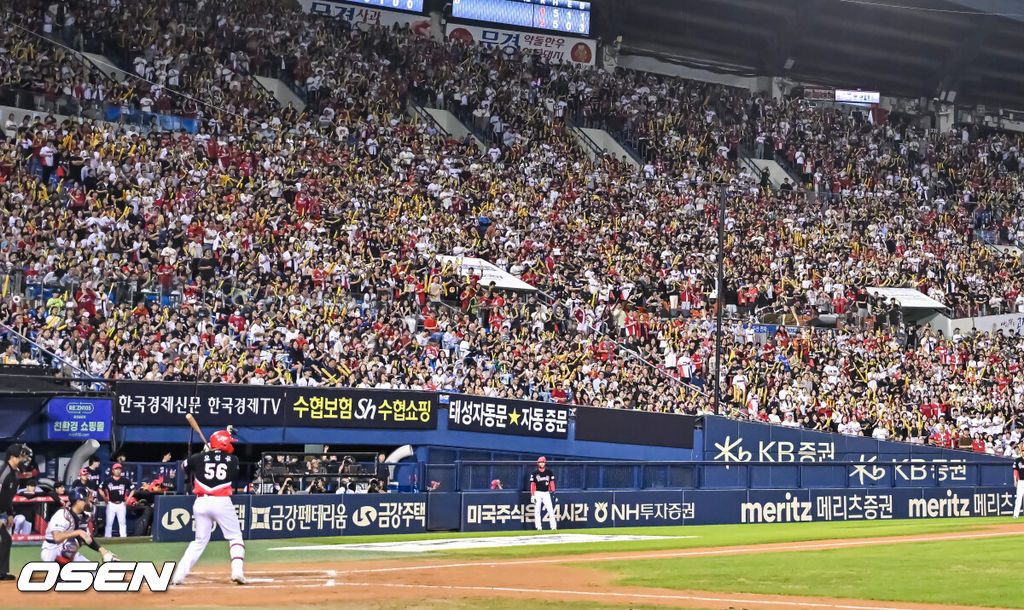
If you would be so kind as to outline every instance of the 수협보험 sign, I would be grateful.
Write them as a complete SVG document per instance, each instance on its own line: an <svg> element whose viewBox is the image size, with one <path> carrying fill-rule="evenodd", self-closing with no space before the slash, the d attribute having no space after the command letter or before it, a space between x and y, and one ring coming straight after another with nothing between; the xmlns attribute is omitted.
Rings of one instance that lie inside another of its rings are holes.
<svg viewBox="0 0 1024 610"><path fill-rule="evenodd" d="M47 439L52 440L82 440L93 439L101 441L108 441L110 437L112 403L110 399L98 398L56 397L49 400L47 404Z"/></svg>
<svg viewBox="0 0 1024 610"><path fill-rule="evenodd" d="M368 428L436 429L436 394L428 392L316 388L302 388L290 388L287 393L285 425L292 426L311 425L333 427Z"/></svg>

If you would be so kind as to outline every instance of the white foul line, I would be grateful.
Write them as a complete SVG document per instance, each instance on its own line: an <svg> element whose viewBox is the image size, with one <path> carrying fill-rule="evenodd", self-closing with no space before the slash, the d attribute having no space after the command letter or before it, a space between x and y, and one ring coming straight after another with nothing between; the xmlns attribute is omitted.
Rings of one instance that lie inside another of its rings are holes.
<svg viewBox="0 0 1024 610"><path fill-rule="evenodd" d="M755 604L794 607L821 608L839 608L845 610L913 610L909 608L890 606L864 606L800 601L795 599L782 601L776 600L761 600L749 598L725 598L676 594L656 594L591 591L538 589L507 587L411 584L397 583L373 583L337 582L333 578L321 583L302 584L294 583L257 586L258 589L279 589L318 588L342 586L379 588L384 587L481 592L501 592L535 594L543 596L554 594L570 596L632 598L658 600L683 600L735 604ZM211 586L196 586L186 587L190 590L202 589L219 590L223 589L223 583L203 583Z"/></svg>
<svg viewBox="0 0 1024 610"><path fill-rule="evenodd" d="M1003 532L949 535L939 535L927 537L888 539L884 538L834 542L829 541L781 546L777 544L754 546L698 550L596 557L582 555L578 557L565 556L556 558L541 558L484 562L468 562L445 564L434 564L381 568L372 568L341 571L340 574L359 574L471 567L487 567L521 565L560 564L595 562L628 561L648 559L659 559L766 552L782 552L821 549L832 549L848 547L917 542L933 542L1024 535L1024 530L1013 532Z"/></svg>
<svg viewBox="0 0 1024 610"><path fill-rule="evenodd" d="M528 593L546 596L550 594L601 597L636 598L662 600L689 600L701 602L710 602L736 604L775 605L791 607L838 608L849 610L911 610L910 608L890 606L866 606L837 604L833 603L805 602L794 600L765 600L746 598L723 598L686 595L630 593L599 591L585 591L519 588L513 587L460 586L454 585L430 585L391 583L339 583L344 586L388 587L469 591Z"/></svg>

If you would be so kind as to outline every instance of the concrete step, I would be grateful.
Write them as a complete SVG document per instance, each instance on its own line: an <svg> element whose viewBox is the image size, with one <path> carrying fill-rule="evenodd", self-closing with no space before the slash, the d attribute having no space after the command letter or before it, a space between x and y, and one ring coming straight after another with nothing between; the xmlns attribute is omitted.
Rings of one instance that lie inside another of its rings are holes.
<svg viewBox="0 0 1024 610"><path fill-rule="evenodd" d="M792 184L793 180L786 170L778 163L774 160L762 159L758 159L752 157L747 160L757 169L758 173L766 168L769 172L771 185L776 188L783 184L784 180L788 178ZM794 183L794 187L799 186Z"/></svg>
<svg viewBox="0 0 1024 610"><path fill-rule="evenodd" d="M254 76L254 79L270 92L281 105L282 108L286 108L290 104L295 108L301 111L305 109L306 103L287 85L282 81L276 78L258 76Z"/></svg>
<svg viewBox="0 0 1024 610"><path fill-rule="evenodd" d="M122 80L122 74L124 71L120 68L110 59L104 55L83 52L79 54L93 64L102 72L109 77L116 80Z"/></svg>
<svg viewBox="0 0 1024 610"><path fill-rule="evenodd" d="M467 135L472 135L473 142L481 152L485 152L489 148L480 139L450 111L442 109L427 107L421 107L424 111L430 115L439 126L455 139L460 140L464 140Z"/></svg>
<svg viewBox="0 0 1024 610"><path fill-rule="evenodd" d="M612 135L603 129L576 127L571 128L577 140L591 159L595 159L602 154L609 154L618 159L625 159L631 166L640 167L638 160L616 141Z"/></svg>

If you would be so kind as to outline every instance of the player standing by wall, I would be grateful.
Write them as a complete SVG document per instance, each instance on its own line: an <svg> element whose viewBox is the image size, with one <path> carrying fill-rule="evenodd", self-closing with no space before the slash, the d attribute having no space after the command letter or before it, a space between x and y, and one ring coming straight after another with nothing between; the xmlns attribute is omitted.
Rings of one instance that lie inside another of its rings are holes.
<svg viewBox="0 0 1024 610"><path fill-rule="evenodd" d="M111 469L111 476L104 481L101 490L106 501L105 536L109 538L112 534L114 518L118 520L121 537L127 537L126 510L125 502L134 494L131 483L127 478L122 476L122 465L116 462Z"/></svg>
<svg viewBox="0 0 1024 610"><path fill-rule="evenodd" d="M553 474L546 469L546 458L542 456L537 460L537 468L531 475L531 496L535 509L535 528L542 531L541 518L542 505L546 509L551 530L557 530L556 521L551 496L555 491L555 479Z"/></svg>
<svg viewBox="0 0 1024 610"><path fill-rule="evenodd" d="M17 492L19 483L18 472L25 468L25 463L30 463L32 458L32 451L27 445L13 444L6 449L4 460L0 465L0 581L16 580L14 576L9 573L12 541L11 531L13 527L13 498Z"/></svg>
<svg viewBox="0 0 1024 610"><path fill-rule="evenodd" d="M88 561L79 551L82 545L88 546L100 554L104 562L117 560L116 556L105 548L98 545L90 533L88 511L91 507L92 491L86 487L77 487L68 492L68 506L59 509L48 522L41 550L41 560L46 561L56 561L62 565L74 561Z"/></svg>
<svg viewBox="0 0 1024 610"><path fill-rule="evenodd" d="M233 455L232 443L236 441L227 431L223 430L212 434L209 442L210 450L193 456L183 463L184 472L193 474L196 498L194 502L195 540L190 543L176 569L172 582L177 585L182 583L207 546L214 522L219 526L230 546L232 580L239 585L246 584L243 568L245 547L238 519L231 498L232 482L238 474L239 464L237 457Z"/></svg>
<svg viewBox="0 0 1024 610"><path fill-rule="evenodd" d="M1013 463L1015 485L1016 487L1016 498L1013 516L1015 519L1019 517L1024 499L1024 442L1019 447Z"/></svg>

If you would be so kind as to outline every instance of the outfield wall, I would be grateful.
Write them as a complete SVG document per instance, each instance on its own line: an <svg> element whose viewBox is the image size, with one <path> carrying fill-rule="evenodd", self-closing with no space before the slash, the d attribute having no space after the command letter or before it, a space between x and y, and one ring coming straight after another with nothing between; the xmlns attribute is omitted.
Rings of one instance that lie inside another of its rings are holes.
<svg viewBox="0 0 1024 610"><path fill-rule="evenodd" d="M650 526L839 521L887 521L891 519L1006 516L1012 514L1014 495L1010 487L943 488L755 490L717 490L558 492L554 499L559 529ZM245 538L254 539L385 534L411 534L445 530L471 532L530 530L533 526L533 509L527 492L499 491L474 493L301 495L277 496L241 495L233 498ZM194 528L191 509L194 498L187 496L157 497L152 536L157 542L192 540ZM214 528L214 540L222 539L219 528Z"/></svg>

